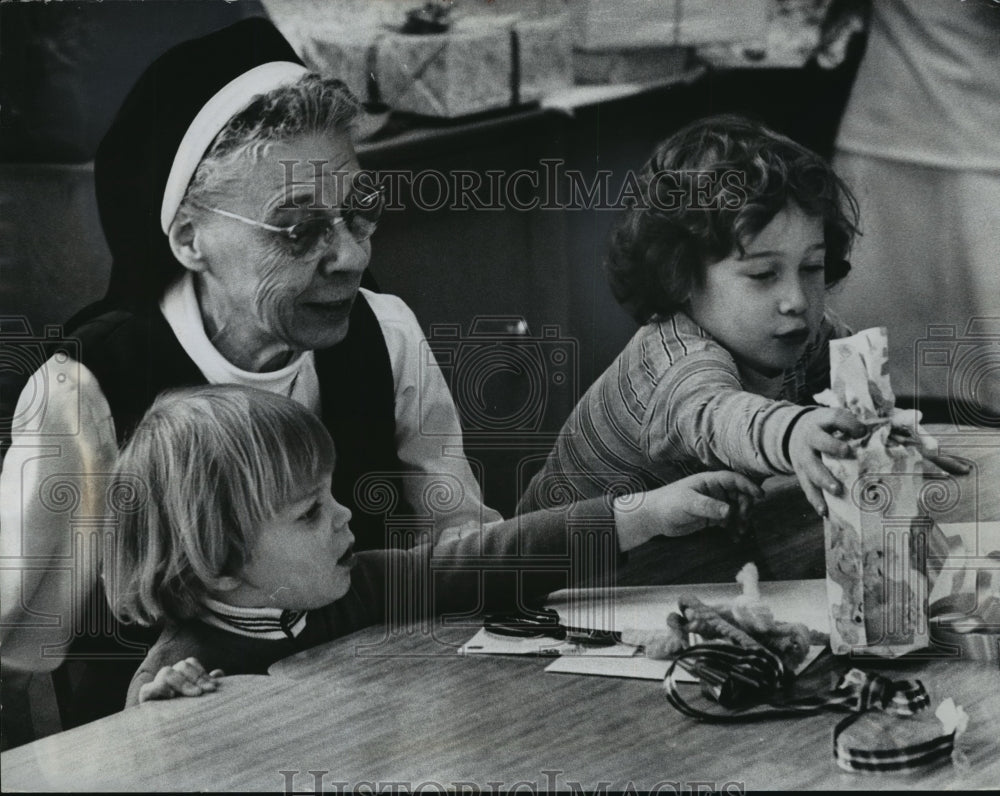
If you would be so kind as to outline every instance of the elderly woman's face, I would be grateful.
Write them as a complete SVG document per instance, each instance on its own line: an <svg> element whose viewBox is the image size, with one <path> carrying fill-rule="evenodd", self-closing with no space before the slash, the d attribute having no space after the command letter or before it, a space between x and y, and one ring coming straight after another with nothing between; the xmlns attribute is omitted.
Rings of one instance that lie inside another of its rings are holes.
<svg viewBox="0 0 1000 796"><path fill-rule="evenodd" d="M196 223L205 267L199 278L199 299L213 339L226 341L221 353L235 345L248 355L276 346L297 350L309 350L334 345L346 336L349 315L370 256L370 242L358 242L343 222L334 227L334 234L296 245L282 235L220 215L207 213ZM288 227L318 216L337 217L346 197L352 192L359 167L352 144L345 134L303 136L291 141L273 143L257 160L246 154L241 161L244 170L232 176L217 203L218 209L278 227Z"/></svg>

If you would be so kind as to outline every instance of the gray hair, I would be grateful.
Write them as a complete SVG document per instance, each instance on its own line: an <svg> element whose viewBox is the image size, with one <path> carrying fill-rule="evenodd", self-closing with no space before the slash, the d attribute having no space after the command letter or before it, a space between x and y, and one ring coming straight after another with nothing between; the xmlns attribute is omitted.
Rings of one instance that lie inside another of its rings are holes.
<svg viewBox="0 0 1000 796"><path fill-rule="evenodd" d="M255 161L264 156L270 144L306 135L339 132L350 133L360 110L360 102L341 80L308 73L293 83L258 96L242 111L233 117L218 134L195 171L181 204L184 208L188 203L205 204L211 194L217 191L234 172L233 163L248 153Z"/></svg>

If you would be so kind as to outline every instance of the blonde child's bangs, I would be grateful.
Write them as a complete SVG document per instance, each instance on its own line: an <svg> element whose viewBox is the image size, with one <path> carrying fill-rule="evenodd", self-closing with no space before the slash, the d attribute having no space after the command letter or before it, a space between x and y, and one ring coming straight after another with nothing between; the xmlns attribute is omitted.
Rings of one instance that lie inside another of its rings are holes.
<svg viewBox="0 0 1000 796"><path fill-rule="evenodd" d="M249 512L241 519L255 525L268 520L313 489L315 482L326 473L332 473L334 465L334 447L327 430L313 413L290 401L277 403L266 399L248 406L251 422L242 428L246 446L238 472L227 473L235 498L233 507L246 506Z"/></svg>
<svg viewBox="0 0 1000 796"><path fill-rule="evenodd" d="M198 426L194 440L202 449L198 456L210 469L201 475L217 487L217 511L234 534L244 537L249 546L255 541L248 537L256 527L272 518L313 486L322 474L333 471L334 449L328 432L314 414L291 399L257 390L232 386L217 386L185 396Z"/></svg>

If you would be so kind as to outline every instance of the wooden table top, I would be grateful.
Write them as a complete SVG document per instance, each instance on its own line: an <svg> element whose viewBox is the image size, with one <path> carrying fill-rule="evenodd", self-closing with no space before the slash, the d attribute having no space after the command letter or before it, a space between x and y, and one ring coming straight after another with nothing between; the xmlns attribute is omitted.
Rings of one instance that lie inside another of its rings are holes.
<svg viewBox="0 0 1000 796"><path fill-rule="evenodd" d="M458 656L454 650L471 636L470 629L435 623L387 637L384 628L370 628L274 665L271 677L225 677L218 692L198 698L151 703L6 752L1 757L4 790L228 790L315 791L317 776L324 790L388 787L391 781L434 792L472 782L484 791L516 788L542 790L575 786L650 789L661 783L665 791L823 788L846 790L902 788L996 788L1000 780L1000 677L995 666L954 660L865 661L862 666L896 678L921 678L935 702L951 696L972 719L964 744L970 764L966 770L942 763L907 775L859 775L840 771L832 757L832 735L838 713L738 725L709 725L681 716L667 703L660 682L544 673L548 659L507 656ZM940 518L947 521L1000 520L1000 435L960 438L961 453L976 463L974 473L958 480L963 496L954 507L946 502ZM760 512L774 524L761 528L761 551L785 578L803 577L789 561L822 541L811 518L796 525L797 504L782 487ZM832 673L843 671L851 662L825 655L799 679L800 688L826 690Z"/></svg>
<svg viewBox="0 0 1000 796"><path fill-rule="evenodd" d="M953 661L873 662L864 666L896 678L921 678L935 702L950 696L971 715L964 742L970 764L967 771L942 763L908 775L859 775L840 771L832 758L832 735L839 713L740 725L708 725L679 715L666 701L660 682L544 673L547 659L506 656L459 656L443 645L467 640L469 632L439 628L435 634L402 635L385 642L376 627L303 654L302 668L293 676L225 678L218 692L198 698L150 703L2 754L4 790L315 790L313 771L320 771L324 789L365 788L364 783L406 782L411 791L421 784L433 792L460 782L473 782L486 792L492 783L532 782L537 789L571 788L576 781L587 791L610 781L612 789L651 789L661 782L678 782L694 791L700 781L714 788L774 789L991 788L1000 783L1000 676L986 665ZM801 687L828 688L830 672L844 670L846 663L827 655L801 677Z"/></svg>

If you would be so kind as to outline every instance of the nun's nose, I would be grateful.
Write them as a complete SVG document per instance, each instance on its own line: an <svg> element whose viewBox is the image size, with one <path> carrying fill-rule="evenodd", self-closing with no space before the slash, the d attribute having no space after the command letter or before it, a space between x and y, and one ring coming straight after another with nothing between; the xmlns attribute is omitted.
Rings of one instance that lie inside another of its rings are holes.
<svg viewBox="0 0 1000 796"><path fill-rule="evenodd" d="M366 242L358 242L347 230L343 224L339 224L331 228L331 233L327 235L324 241L324 249L319 266L321 273L325 276L331 276L340 273L361 274L367 267L370 257L370 245Z"/></svg>

